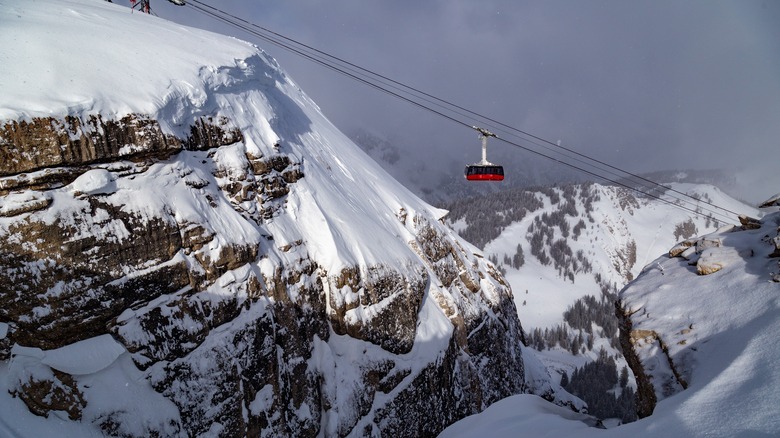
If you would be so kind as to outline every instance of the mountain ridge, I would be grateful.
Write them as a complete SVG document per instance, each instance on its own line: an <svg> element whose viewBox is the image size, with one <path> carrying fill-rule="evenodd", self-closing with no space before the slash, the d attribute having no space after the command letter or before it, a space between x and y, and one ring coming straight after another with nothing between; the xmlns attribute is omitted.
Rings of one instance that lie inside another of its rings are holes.
<svg viewBox="0 0 780 438"><path fill-rule="evenodd" d="M0 85L0 114L4 167L0 181L0 273L0 374L2 378L0 429L13 435L67 433L75 435L110 434L129 436L246 435L435 435L453 421L479 411L507 395L540 388L549 399L575 406L565 393L541 382L532 388L526 383L521 345L523 333L507 283L489 262L439 220L444 212L421 201L384 172L337 129L267 54L245 42L179 26L108 3L82 0L7 1L1 4L0 30L27 35L21 47L1 47L7 81Z"/></svg>

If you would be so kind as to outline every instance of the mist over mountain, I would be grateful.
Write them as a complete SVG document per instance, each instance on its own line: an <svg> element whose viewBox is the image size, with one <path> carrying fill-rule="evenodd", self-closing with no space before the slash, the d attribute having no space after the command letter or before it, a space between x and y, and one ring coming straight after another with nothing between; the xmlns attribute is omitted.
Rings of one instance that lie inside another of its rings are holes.
<svg viewBox="0 0 780 438"><path fill-rule="evenodd" d="M631 175L603 166L606 171L596 171L605 178L600 179L552 160L530 154L524 151L493 147L490 152L496 157L495 162L504 166L506 179L499 184L476 184L465 180L462 175L465 165L478 161L479 154L478 142L474 140L474 154L459 161L449 156L432 159L422 159L426 152L414 153L415 146L409 144L402 135L388 137L378 133L356 128L348 132L349 137L398 181L427 202L440 206L462 199L520 188L527 188L593 182L635 189L639 195L644 191L655 197L666 190L662 187L673 183L706 184L717 187L731 196L751 204L756 204L767 196L751 194L751 189L757 188L755 183L748 183L743 173L722 169L669 169Z"/></svg>
<svg viewBox="0 0 780 438"><path fill-rule="evenodd" d="M350 138L397 180L423 199L435 205L441 205L456 200L484 194L496 193L507 189L545 185L553 185L565 182L584 182L586 178L574 171L551 161L532 156L530 158L521 153L511 150L489 147L489 159L503 165L506 171L505 180L498 184L475 184L464 179L464 168L468 165L477 162L481 159L481 144L476 133L467 137L458 145L471 144L471 153L439 156L431 155L424 144L418 144L418 140L409 140L403 135L387 136L359 128L349 131Z"/></svg>
<svg viewBox="0 0 780 438"><path fill-rule="evenodd" d="M780 3L769 1L703 3L645 0L630 3L620 0L604 0L596 7L589 3L560 0L529 3L500 0L431 2L362 2L358 0L252 3L241 0L222 0L216 6L241 18L478 113L637 174L666 169L725 169L739 177L743 199L756 204L776 192L761 189L762 182L780 183L775 161L764 158L778 149L780 100ZM287 69L334 123L347 133L354 128L366 128L389 138L398 136L403 151L458 177L464 165L479 160L479 144L474 131L316 64L292 51L256 40ZM530 184L546 185L578 181L533 154L497 142L488 153L491 161L511 165L503 153L518 157L511 169L523 169L533 176L555 176L551 180L531 179ZM179 7L165 1L155 1L153 7L163 18L247 39L253 36L236 27L204 15L192 7ZM516 130L494 130L499 136L516 141ZM491 128L477 119L466 123ZM418 99L436 111L443 108ZM455 111L446 113L464 121ZM530 162L530 170L517 165Z"/></svg>

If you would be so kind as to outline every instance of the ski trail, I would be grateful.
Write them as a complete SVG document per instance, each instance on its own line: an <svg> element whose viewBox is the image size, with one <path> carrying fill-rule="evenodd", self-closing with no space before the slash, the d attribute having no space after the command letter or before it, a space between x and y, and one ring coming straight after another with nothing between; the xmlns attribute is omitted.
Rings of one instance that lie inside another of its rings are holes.
<svg viewBox="0 0 780 438"><path fill-rule="evenodd" d="M664 223L667 221L669 215L665 215L662 221L660 221L652 241L647 247L645 253L644 258L642 262L642 267L647 266L648 262L648 258L651 257L651 253L657 241Z"/></svg>

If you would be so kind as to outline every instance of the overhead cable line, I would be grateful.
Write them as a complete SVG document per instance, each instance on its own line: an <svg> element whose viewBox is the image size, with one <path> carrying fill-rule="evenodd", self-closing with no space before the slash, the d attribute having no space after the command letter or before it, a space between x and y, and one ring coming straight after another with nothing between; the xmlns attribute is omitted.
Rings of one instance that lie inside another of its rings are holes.
<svg viewBox="0 0 780 438"><path fill-rule="evenodd" d="M523 146L519 144L497 136L495 138L508 144L538 155L587 174L625 188L639 193L643 195L663 202L673 206L693 213L696 215L703 215L703 213L694 209L671 201L653 193L643 191L635 187L617 180L612 179L575 165L570 163L565 162L553 157L532 149ZM718 212L710 212L726 219L725 224L733 219ZM722 222L720 220L713 218L717 222Z"/></svg>
<svg viewBox="0 0 780 438"><path fill-rule="evenodd" d="M629 181L652 190L659 188L694 200L694 202L670 196L677 201L691 204L717 215L732 220L727 216L696 204L703 203L735 215L740 214L705 200L698 199L690 195L614 166L540 137L478 113L405 84L295 40L197 0L189 0L188 5L202 13L314 62L388 94L464 126L473 127L472 125L419 102L415 98L444 110L464 117L481 119L482 123L489 122L529 138L521 137L515 134L509 134L529 143L552 151L549 145L590 161L591 163L566 155L559 151L553 151L575 161L620 178L630 179L634 178L639 181ZM625 183L610 178L503 138L498 138L507 143L569 167L612 183L683 208L698 214L704 213L677 204ZM608 167L603 169L592 163ZM413 96L413 98L407 97L398 92ZM622 173L617 174L608 168ZM394 93L390 88L400 91ZM366 79L367 75L373 79Z"/></svg>
<svg viewBox="0 0 780 438"><path fill-rule="evenodd" d="M247 32L273 44L291 51L312 61L325 67L354 79L380 91L384 92L409 103L448 119L463 126L471 128L470 124L466 123L437 110L433 109L400 94L387 89L379 85L337 66L335 66L291 46L280 42L268 37L242 25L231 21L207 10L192 6L203 13Z"/></svg>

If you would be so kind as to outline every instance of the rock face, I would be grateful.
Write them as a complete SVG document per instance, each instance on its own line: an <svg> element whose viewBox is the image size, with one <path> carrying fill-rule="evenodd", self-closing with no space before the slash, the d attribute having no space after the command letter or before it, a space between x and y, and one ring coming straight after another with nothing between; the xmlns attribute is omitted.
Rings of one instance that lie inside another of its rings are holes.
<svg viewBox="0 0 780 438"><path fill-rule="evenodd" d="M179 224L170 212L148 215L123 210L123 204L109 201L110 193L86 195L78 190L66 190L57 196L74 201L71 209L50 209L53 198L46 189L27 192L32 197L6 213L0 250L4 256L0 262L0 299L3 303L3 316L15 324L12 339L22 345L47 349L57 348L105 329L108 322L134 303L177 291L199 281L197 273L191 276L184 259L174 257L192 243L188 241L187 224ZM0 167L0 173L8 175L3 181L15 179L12 172L21 169L29 175L47 174L50 178L35 185L40 189L63 187L97 171L119 178L123 175L143 172L144 167L130 162L113 172L103 169L90 170L86 165L97 160L119 159L120 148L135 150L127 157L147 159L164 150L168 154L181 150L182 141L160 133L158 123L147 121L138 124L139 116L126 116L123 120L96 127L100 117L89 118L99 133L80 128L76 140L59 130L67 125L69 132L86 124L72 117L63 122L50 119L39 119L30 124L9 122L5 132L10 138L0 137L5 159ZM238 265L254 259L257 249L246 247L226 247L222 260L209 260L204 269L208 273L214 263ZM73 165L57 179L41 168L33 167L37 162L38 166L68 163ZM64 142L64 146L55 148L63 154L41 164L35 145L42 144L41 153L48 157L58 142ZM121 138L132 141L138 137L146 140L141 145L123 144ZM12 206L18 195L11 194L3 200ZM234 137L224 136L221 143L234 142Z"/></svg>
<svg viewBox="0 0 780 438"><path fill-rule="evenodd" d="M7 194L15 190L52 188L68 184L77 176L85 171L85 166L97 163L109 163L126 160L139 164L150 159L164 159L184 149L193 150L202 150L242 141L240 130L225 127L226 119L215 121L211 117L198 120L191 128L190 137L183 139L163 133L158 122L142 115L130 114L118 120L105 120L98 114L85 117L67 116L61 119L51 117L34 118L30 121L9 121L0 127L0 176L4 177L0 189L0 194Z"/></svg>
<svg viewBox="0 0 780 438"><path fill-rule="evenodd" d="M64 410L71 420L93 423L109 433L250 436L269 434L288 436L347 435L434 436L455 420L480 411L500 398L524 391L520 325L507 283L489 263L465 249L451 231L425 214L401 209L394 219L409 234L408 249L418 257L393 264L348 264L333 272L312 257L306 240L275 236L268 226L286 215L287 196L306 175L300 160L274 146L275 155L259 157L246 151L243 135L225 118L200 118L186 139L163 134L157 122L135 114L111 121L97 115L86 120L71 117L7 123L0 137L2 200L0 234L0 320L8 329L0 343L0 358L9 361L17 384L14 393L38 416ZM128 432L129 416L120 409L95 415L89 404L95 390L83 379L11 348L14 344L48 352L108 333L124 347L152 389L174 403L178 411L159 422L146 422L141 432ZM425 326L437 320L437 331Z"/></svg>

